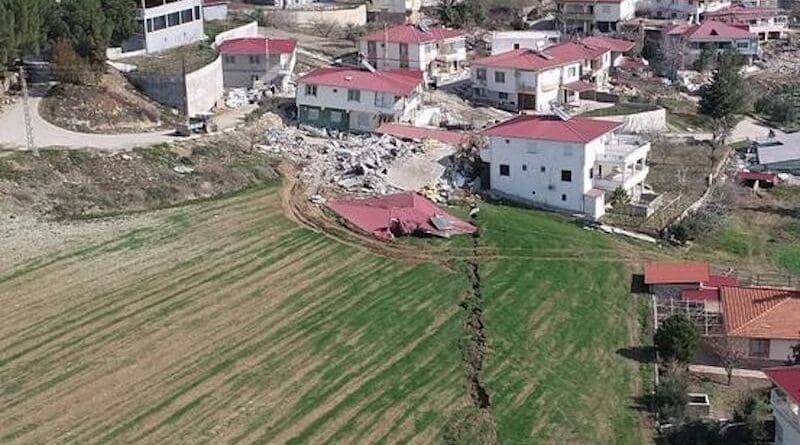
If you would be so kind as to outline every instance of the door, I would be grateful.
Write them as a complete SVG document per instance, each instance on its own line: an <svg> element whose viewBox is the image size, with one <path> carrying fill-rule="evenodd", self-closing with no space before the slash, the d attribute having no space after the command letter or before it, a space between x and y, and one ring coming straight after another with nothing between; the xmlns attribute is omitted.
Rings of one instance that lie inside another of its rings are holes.
<svg viewBox="0 0 800 445"><path fill-rule="evenodd" d="M536 96L532 94L518 94L518 106L520 110L536 110Z"/></svg>

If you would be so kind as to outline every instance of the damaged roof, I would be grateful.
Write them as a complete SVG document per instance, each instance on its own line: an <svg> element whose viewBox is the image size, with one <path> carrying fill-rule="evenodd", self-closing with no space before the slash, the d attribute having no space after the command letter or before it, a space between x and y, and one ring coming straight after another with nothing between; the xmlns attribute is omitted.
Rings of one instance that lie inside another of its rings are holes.
<svg viewBox="0 0 800 445"><path fill-rule="evenodd" d="M453 235L474 233L478 228L451 215L424 197L414 192L403 193L360 199L347 199L330 201L327 205L329 209L363 231L383 240L390 240L397 236L420 234L424 234L442 237L449 237Z"/></svg>

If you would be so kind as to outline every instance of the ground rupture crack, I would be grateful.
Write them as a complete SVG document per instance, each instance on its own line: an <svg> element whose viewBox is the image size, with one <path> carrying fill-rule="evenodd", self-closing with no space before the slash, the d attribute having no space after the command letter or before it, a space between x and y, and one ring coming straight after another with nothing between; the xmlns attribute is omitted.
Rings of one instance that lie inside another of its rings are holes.
<svg viewBox="0 0 800 445"><path fill-rule="evenodd" d="M470 395L476 408L486 409L491 406L490 396L483 381L482 374L487 353L487 341L483 317L483 302L479 255L479 248L480 234L477 230L473 235L473 256L468 262L468 272L471 285L471 291L460 305L466 312L465 328L468 334L463 338L462 350L468 369L470 389Z"/></svg>

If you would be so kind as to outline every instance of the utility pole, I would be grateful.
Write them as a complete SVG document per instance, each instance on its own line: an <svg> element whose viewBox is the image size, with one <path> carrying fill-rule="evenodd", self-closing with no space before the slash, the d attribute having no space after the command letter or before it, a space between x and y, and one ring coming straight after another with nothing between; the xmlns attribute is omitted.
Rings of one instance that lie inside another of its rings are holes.
<svg viewBox="0 0 800 445"><path fill-rule="evenodd" d="M31 151L35 156L39 156L38 148L36 146L34 142L32 120L30 109L28 88L24 68L21 64L19 71L20 79L22 90L25 129L26 135L26 144L28 151Z"/></svg>

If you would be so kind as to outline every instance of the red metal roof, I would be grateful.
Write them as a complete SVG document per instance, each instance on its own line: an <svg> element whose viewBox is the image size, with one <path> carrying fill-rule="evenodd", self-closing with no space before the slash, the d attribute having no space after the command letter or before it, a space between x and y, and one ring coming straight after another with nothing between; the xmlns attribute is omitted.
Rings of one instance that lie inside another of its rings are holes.
<svg viewBox="0 0 800 445"><path fill-rule="evenodd" d="M296 47L296 40L290 39L269 39L261 37L250 37L246 38L242 38L227 40L218 46L220 53L229 55L242 54L282 54L294 52Z"/></svg>
<svg viewBox="0 0 800 445"><path fill-rule="evenodd" d="M417 140L432 139L445 143L455 145L466 143L470 136L461 132L430 128L417 127L409 125L390 123L383 123L374 131L381 134L386 134L405 139Z"/></svg>
<svg viewBox="0 0 800 445"><path fill-rule="evenodd" d="M720 290L724 323L726 334L733 337L800 340L800 291L791 289L777 288L733 287L722 286Z"/></svg>
<svg viewBox="0 0 800 445"><path fill-rule="evenodd" d="M590 36L581 40L581 42L595 47L608 49L615 52L626 52L631 50L635 47L636 43L628 40L618 39L602 36Z"/></svg>
<svg viewBox="0 0 800 445"><path fill-rule="evenodd" d="M361 199L330 201L327 206L333 211L360 229L380 239L391 239L399 235L407 235L419 233L448 237L454 234L463 234L472 233L477 230L474 226L452 216L427 199L413 192ZM435 224L433 218L443 217L443 221L447 227Z"/></svg>
<svg viewBox="0 0 800 445"><path fill-rule="evenodd" d="M363 37L362 40L398 43L425 43L465 36L464 30L451 29L440 27L431 27L427 32L420 29L417 25L411 24L401 24L389 28L385 30L381 30L370 33Z"/></svg>
<svg viewBox="0 0 800 445"><path fill-rule="evenodd" d="M737 277L731 276L711 275L708 280L701 283L702 287L707 288L718 288L724 286L734 287L739 285Z"/></svg>
<svg viewBox="0 0 800 445"><path fill-rule="evenodd" d="M646 60L642 58L632 57L628 57L626 56L621 58L619 62L618 67L629 70L644 70L648 68L648 64Z"/></svg>
<svg viewBox="0 0 800 445"><path fill-rule="evenodd" d="M398 95L406 96L410 94L423 83L423 72L416 70L395 70L371 72L371 71L348 68L334 67L316 69L297 80L298 84L303 83L347 88L392 93Z"/></svg>
<svg viewBox="0 0 800 445"><path fill-rule="evenodd" d="M710 20L702 23L693 25L686 23L676 25L665 32L669 35L684 35L691 41L717 41L735 39L753 39L758 37L744 29L729 25L725 23Z"/></svg>
<svg viewBox="0 0 800 445"><path fill-rule="evenodd" d="M565 84L563 86L564 89L576 92L583 92L592 91L595 89L595 85L585 81L580 80Z"/></svg>
<svg viewBox="0 0 800 445"><path fill-rule="evenodd" d="M739 181L763 181L769 183L775 184L781 181L777 174L773 173L764 172L760 172L738 171L735 178Z"/></svg>
<svg viewBox="0 0 800 445"><path fill-rule="evenodd" d="M537 71L542 69L551 68L598 58L611 50L604 48L600 48L586 44L573 42L563 42L540 50L529 49L523 48L473 60L471 64L476 65Z"/></svg>
<svg viewBox="0 0 800 445"><path fill-rule="evenodd" d="M737 23L748 24L747 21L753 19L770 18L782 15L787 15L781 10L776 8L764 7L754 7L732 6L730 7L705 13L706 18L729 23Z"/></svg>
<svg viewBox="0 0 800 445"><path fill-rule="evenodd" d="M482 135L491 136L553 141L587 143L620 127L621 123L581 117L574 117L568 120L563 120L556 116L544 115L521 115L482 131Z"/></svg>
<svg viewBox="0 0 800 445"><path fill-rule="evenodd" d="M699 284L709 280L710 274L710 267L707 263L697 262L688 262L666 263L661 262L648 264L645 269L645 284L687 284L694 283Z"/></svg>
<svg viewBox="0 0 800 445"><path fill-rule="evenodd" d="M794 366L789 366L764 369L763 371L767 376L774 383L796 403L800 404L800 365L796 365Z"/></svg>
<svg viewBox="0 0 800 445"><path fill-rule="evenodd" d="M683 290L681 293L681 300L686 301L714 301L719 300L719 289L691 289L689 290Z"/></svg>

